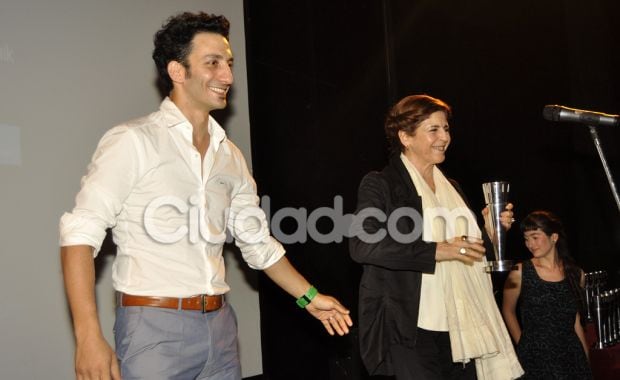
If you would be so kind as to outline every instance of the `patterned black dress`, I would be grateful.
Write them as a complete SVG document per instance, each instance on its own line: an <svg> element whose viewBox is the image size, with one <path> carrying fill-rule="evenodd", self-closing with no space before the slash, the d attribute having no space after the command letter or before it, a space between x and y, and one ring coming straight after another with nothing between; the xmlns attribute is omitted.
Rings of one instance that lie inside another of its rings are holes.
<svg viewBox="0 0 620 380"><path fill-rule="evenodd" d="M588 364L586 356L580 341L575 332L574 327L577 310L577 304L572 295L567 278L557 282L545 281L539 277L531 261L525 261L522 268L522 280L520 296L520 310L522 333L520 341L517 347L517 353L525 374L521 379L592 379L592 374Z"/></svg>

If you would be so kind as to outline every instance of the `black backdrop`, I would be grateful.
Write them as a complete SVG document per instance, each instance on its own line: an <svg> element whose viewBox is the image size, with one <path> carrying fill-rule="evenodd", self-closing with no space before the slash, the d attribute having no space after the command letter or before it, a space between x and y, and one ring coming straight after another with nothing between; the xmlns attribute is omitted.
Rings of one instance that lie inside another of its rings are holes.
<svg viewBox="0 0 620 380"><path fill-rule="evenodd" d="M461 184L473 204L482 208L481 182L498 179L509 181L518 220L534 209L551 209L565 221L573 256L586 271L607 270L615 282L620 261L620 216L586 126L552 123L542 119L542 107L547 104L559 104L611 113L620 113L620 34L615 23L620 7L617 0L525 1L506 3L489 0L458 1L424 0L323 0L319 1L245 0L253 168L260 194L270 196L272 214L283 207L314 209L334 206L334 195L342 196L345 214L354 211L358 183L365 172L382 168L388 157L382 126L386 109L402 96L424 92L447 101L453 108L453 141L442 169ZM356 335L334 339L321 331L322 326L294 305L293 300L263 277L260 286L264 373L268 379L356 379L366 377L356 352ZM322 292L335 295L352 308L354 319L360 268L349 259L345 241L322 245L310 239L307 243L286 245L288 258ZM613 175L620 176L620 128L598 128ZM508 249L513 258L529 257L516 228L509 233ZM284 232L294 233L297 225L289 219L282 222ZM321 220L320 230L331 231L331 223Z"/></svg>

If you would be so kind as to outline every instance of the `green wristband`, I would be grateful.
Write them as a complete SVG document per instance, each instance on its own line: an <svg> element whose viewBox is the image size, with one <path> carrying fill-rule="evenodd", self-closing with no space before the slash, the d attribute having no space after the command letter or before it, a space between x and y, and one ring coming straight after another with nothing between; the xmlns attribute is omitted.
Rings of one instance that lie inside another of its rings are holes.
<svg viewBox="0 0 620 380"><path fill-rule="evenodd" d="M296 304L301 308L305 308L312 300L318 293L317 289L313 286L311 286L307 292L296 300Z"/></svg>

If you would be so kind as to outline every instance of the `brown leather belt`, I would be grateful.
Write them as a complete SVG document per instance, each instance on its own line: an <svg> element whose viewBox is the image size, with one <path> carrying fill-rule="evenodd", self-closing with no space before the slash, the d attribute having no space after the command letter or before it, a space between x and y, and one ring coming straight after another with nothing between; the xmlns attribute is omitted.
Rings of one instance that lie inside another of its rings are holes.
<svg viewBox="0 0 620 380"><path fill-rule="evenodd" d="M211 312L220 309L223 304L223 295L199 295L187 298L162 297L152 296L141 296L131 295L119 292L119 306L140 306L166 308L172 309L193 310L200 311L204 313Z"/></svg>

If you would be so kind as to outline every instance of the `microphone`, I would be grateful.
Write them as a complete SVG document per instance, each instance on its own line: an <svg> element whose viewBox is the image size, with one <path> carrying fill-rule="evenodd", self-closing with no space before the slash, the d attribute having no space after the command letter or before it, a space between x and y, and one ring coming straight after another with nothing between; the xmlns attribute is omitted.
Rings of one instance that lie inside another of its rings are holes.
<svg viewBox="0 0 620 380"><path fill-rule="evenodd" d="M550 121L569 122L584 124L591 126L620 126L620 115L605 114L605 113L576 109L558 105L545 105L543 111L543 118Z"/></svg>

